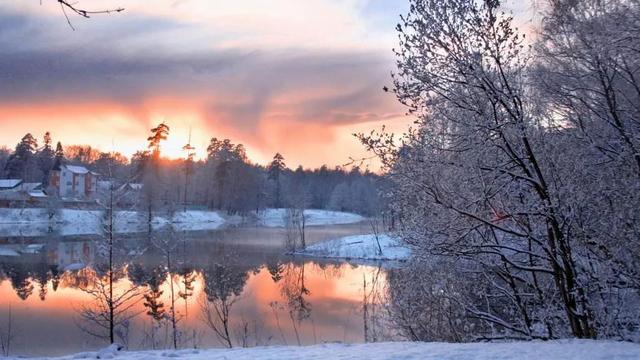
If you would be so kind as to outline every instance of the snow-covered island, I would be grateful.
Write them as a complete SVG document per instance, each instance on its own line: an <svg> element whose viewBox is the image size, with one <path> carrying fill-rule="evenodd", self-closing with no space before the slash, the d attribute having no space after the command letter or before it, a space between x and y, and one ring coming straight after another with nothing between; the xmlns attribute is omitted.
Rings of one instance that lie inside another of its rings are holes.
<svg viewBox="0 0 640 360"><path fill-rule="evenodd" d="M410 249L399 243L398 239L392 235L386 234L366 234L362 235L352 235L310 245L304 250L293 253L296 255L323 258L328 258L352 260L387 260L402 261L407 259L410 255Z"/></svg>
<svg viewBox="0 0 640 360"><path fill-rule="evenodd" d="M417 360L580 360L628 360L640 358L640 345L626 342L575 340L558 340L560 341L497 343L433 343L411 342L394 342L359 344L348 344L332 343L301 347L291 346L279 346L225 349L200 349L137 351L117 351L118 346L113 345L100 351L80 353L63 357L39 359L69 360L74 359L111 359L138 360L175 358L195 360L216 359L252 360L343 359L357 359L380 360L392 359Z"/></svg>

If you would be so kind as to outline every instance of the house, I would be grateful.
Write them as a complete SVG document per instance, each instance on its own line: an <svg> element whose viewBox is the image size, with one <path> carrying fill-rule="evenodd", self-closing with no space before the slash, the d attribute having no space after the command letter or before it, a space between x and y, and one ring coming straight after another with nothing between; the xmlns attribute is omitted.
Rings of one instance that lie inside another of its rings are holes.
<svg viewBox="0 0 640 360"><path fill-rule="evenodd" d="M143 186L143 184L141 183L136 183L126 182L121 188L121 190L128 192L139 192L142 190Z"/></svg>
<svg viewBox="0 0 640 360"><path fill-rule="evenodd" d="M94 198L97 192L98 174L89 170L83 166L56 163L50 172L49 185L61 198Z"/></svg>
<svg viewBox="0 0 640 360"><path fill-rule="evenodd" d="M24 182L20 179L0 179L0 207L12 207L29 205L30 206L35 206L42 205L46 200L47 196L43 190L41 183L28 183Z"/></svg>
<svg viewBox="0 0 640 360"><path fill-rule="evenodd" d="M139 204L142 194L143 184L139 183L135 183L127 182L121 186L118 190L118 202L120 206L134 206Z"/></svg>
<svg viewBox="0 0 640 360"><path fill-rule="evenodd" d="M42 183L38 182L32 182L26 183L28 182L23 182L18 186L19 191L23 191L28 193L35 192L42 192L43 188Z"/></svg>

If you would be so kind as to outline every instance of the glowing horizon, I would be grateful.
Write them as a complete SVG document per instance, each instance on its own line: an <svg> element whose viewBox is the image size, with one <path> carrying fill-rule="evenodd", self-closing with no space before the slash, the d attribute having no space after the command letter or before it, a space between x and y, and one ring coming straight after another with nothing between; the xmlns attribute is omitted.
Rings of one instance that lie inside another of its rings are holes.
<svg viewBox="0 0 640 360"><path fill-rule="evenodd" d="M382 92L383 87L392 87L391 73L395 68L393 48L397 46L395 25L408 8L406 0L311 0L303 2L288 0L214 3L204 0L160 1L151 6L141 0L80 1L76 4L88 8L125 8L125 12L88 18L70 17L76 31L71 30L56 1L0 1L0 144L12 148L28 131L40 140L46 130L65 145L90 145L103 151L118 151L129 157L136 151L145 149L149 129L164 120L172 131L163 151L171 158L183 157L182 146L187 142L189 128L193 128L193 141L198 158L202 158L210 137L225 138L244 144L252 161L264 164L277 152L283 154L289 167L310 167L343 165L351 159L369 156L352 133L379 130L383 125L395 132L404 132L412 120L392 93Z"/></svg>

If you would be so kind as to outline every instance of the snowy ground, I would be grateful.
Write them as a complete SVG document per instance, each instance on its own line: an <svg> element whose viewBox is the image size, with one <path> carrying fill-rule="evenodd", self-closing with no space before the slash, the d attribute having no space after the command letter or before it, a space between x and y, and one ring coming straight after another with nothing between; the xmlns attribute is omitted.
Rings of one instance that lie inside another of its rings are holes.
<svg viewBox="0 0 640 360"><path fill-rule="evenodd" d="M228 359L239 360L243 359L274 360L297 359L365 359L370 360L393 359L452 360L583 360L625 360L640 359L640 345L629 343L607 341L561 340L562 341L498 343L472 343L466 344L401 342L358 344L326 344L303 347L287 346L223 349L163 351L164 350L129 352L119 352L113 347L96 352L82 353L56 359L108 359L112 358L129 360L174 358L200 360L209 359Z"/></svg>
<svg viewBox="0 0 640 360"><path fill-rule="evenodd" d="M306 220L306 225L310 226L323 225L329 225L348 224L360 222L364 220L364 217L356 214L336 211L313 209L306 209L304 213ZM266 209L258 213L258 225L268 227L285 227L286 209Z"/></svg>
<svg viewBox="0 0 640 360"><path fill-rule="evenodd" d="M0 208L0 233L4 236L37 236L49 232L54 228L61 235L79 235L94 234L99 232L103 220L101 211L93 210L61 209L54 219L49 219L46 209L29 208L21 209L12 209ZM175 230L211 230L220 227L226 220L216 212L190 210L186 212L176 212L170 219L162 216L155 216L152 221L153 227L158 228L171 224ZM140 225L146 223L148 214L131 211L116 211L114 218L115 231L119 233L130 233L140 231Z"/></svg>
<svg viewBox="0 0 640 360"><path fill-rule="evenodd" d="M99 233L101 225L102 211L95 210L60 209L54 219L50 219L46 209L34 208L0 208L0 236L38 236L54 231L61 235L85 235ZM234 224L234 219L230 217L225 218L215 211L202 211L190 210L186 212L177 211L171 219L161 216L155 216L152 221L154 228L159 228L171 224L175 230L183 231L204 230L214 230L225 224ZM305 211L307 226L347 224L363 221L363 217L357 214L324 210L309 209ZM116 233L132 233L146 230L147 214L143 212L127 211L116 211L114 222ZM273 227L285 227L286 209L267 209L259 212L257 222L258 226Z"/></svg>
<svg viewBox="0 0 640 360"><path fill-rule="evenodd" d="M348 236L308 246L306 250L301 252L296 253L296 255L330 258L367 260L406 260L410 255L410 250L399 244L397 240L388 234L379 234L377 242L374 234L367 234L365 235L358 235ZM377 245L379 240L380 248Z"/></svg>

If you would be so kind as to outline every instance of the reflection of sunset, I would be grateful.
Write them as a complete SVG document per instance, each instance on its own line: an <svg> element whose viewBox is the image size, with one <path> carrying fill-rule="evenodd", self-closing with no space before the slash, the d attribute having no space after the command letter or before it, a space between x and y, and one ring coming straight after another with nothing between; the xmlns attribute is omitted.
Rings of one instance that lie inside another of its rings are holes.
<svg viewBox="0 0 640 360"><path fill-rule="evenodd" d="M327 265L323 270L318 264L308 263L304 265L304 285L310 292L303 297L310 305L310 317L296 326L304 343L339 340L346 336L352 341L361 341L360 309L362 298L362 277L370 278L376 269L365 266L354 268L348 265ZM284 295L286 291L296 292L302 265L282 264L282 278L275 283L266 267L262 267L256 274L250 273L241 295L231 311L232 327L240 326L240 321L250 319L267 334L271 333L276 339L281 337L277 335L276 310L280 328L285 332L286 340L295 344L294 330L287 307L288 301ZM0 281L0 318L7 315L7 308L10 303L14 317L35 316L41 321L52 322L54 318L64 322L66 328L64 332L82 334L72 322L77 320L77 312L82 306L90 303L91 297L79 288L92 283L95 272L89 268L61 275L58 288L54 292L51 279L47 284L46 301L41 301L38 296L39 284L34 280L30 280L34 290L26 300L19 299L9 280ZM188 298L188 318L184 318L185 301L176 296L176 308L182 329L195 329L207 335L202 340L209 346L219 345L212 333L203 323L199 302L204 300L203 273L197 273L192 296ZM133 322L141 329L152 322L141 300L130 311L140 313ZM168 277L159 288L162 292L161 301L168 313L171 301ZM24 321L23 331L32 333L34 342L41 336L55 338L57 334L43 334L29 327L37 324ZM126 276L116 281L115 294L130 288L131 282ZM182 276L175 274L173 278L175 294L182 289ZM336 321L343 322L345 329L351 329L346 333L342 330L336 332ZM147 287L142 286L138 290L146 291ZM285 290L286 285L295 287ZM334 323L325 323L331 318Z"/></svg>

